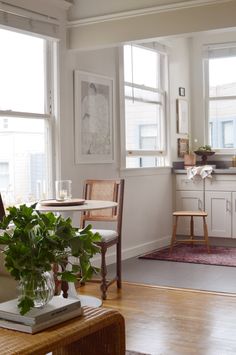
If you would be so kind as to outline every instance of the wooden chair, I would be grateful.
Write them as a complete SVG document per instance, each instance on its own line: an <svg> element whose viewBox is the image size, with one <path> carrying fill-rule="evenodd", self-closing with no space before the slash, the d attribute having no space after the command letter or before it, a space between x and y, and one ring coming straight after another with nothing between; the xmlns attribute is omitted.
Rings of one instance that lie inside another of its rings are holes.
<svg viewBox="0 0 236 355"><path fill-rule="evenodd" d="M5 211L1 195L1 192L0 194L0 222L3 218L4 216L5 218Z"/></svg>
<svg viewBox="0 0 236 355"><path fill-rule="evenodd" d="M107 290L110 285L116 281L118 288L121 288L121 240L122 222L123 206L124 186L124 182L123 178L118 180L86 180L84 184L84 192L83 197L87 200L99 200L114 201L118 203L117 207L109 209L90 211L85 211L81 216L81 228L84 228L87 222L114 222L116 226L115 230L101 229L94 229L93 231L99 233L102 237L102 241L97 243L101 249L101 287L102 299L106 299L107 295ZM106 260L106 253L108 248L115 245L116 247L116 275L112 280L108 281L106 277L107 273Z"/></svg>
<svg viewBox="0 0 236 355"><path fill-rule="evenodd" d="M207 212L203 211L177 211L172 214L175 218L175 222L173 226L173 230L170 249L170 253L172 253L173 247L176 243L189 243L193 245L195 243L205 243L208 253L210 253L210 249L208 237L208 230L206 220L207 214L208 216ZM190 217L190 235L188 238L184 239L176 239L176 234L178 221L180 217ZM203 219L203 226L204 234L203 239L196 239L194 235L194 217L199 217Z"/></svg>

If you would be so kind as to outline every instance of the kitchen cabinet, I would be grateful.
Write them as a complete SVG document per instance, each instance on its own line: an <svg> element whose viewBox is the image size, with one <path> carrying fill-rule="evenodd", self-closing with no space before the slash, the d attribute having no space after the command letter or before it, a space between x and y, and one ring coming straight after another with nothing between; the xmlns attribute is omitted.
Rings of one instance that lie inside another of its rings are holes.
<svg viewBox="0 0 236 355"><path fill-rule="evenodd" d="M236 238L236 175L232 174L214 174L211 179L199 180L187 182L187 175L180 174L176 176L176 210L205 210L208 214L207 220L209 236L228 238ZM189 223L186 219L180 227L180 234L189 235ZM196 235L203 235L201 223L195 223L196 231Z"/></svg>
<svg viewBox="0 0 236 355"><path fill-rule="evenodd" d="M236 192L233 192L232 195L231 213L232 215L232 237L235 238L236 238Z"/></svg>

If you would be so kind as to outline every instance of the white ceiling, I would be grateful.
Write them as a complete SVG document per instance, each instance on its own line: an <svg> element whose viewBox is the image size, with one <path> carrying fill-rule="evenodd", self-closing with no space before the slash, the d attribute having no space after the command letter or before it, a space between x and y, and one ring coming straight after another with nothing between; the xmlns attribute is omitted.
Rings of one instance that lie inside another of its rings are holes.
<svg viewBox="0 0 236 355"><path fill-rule="evenodd" d="M73 3L74 5L70 8L69 13L69 20L73 20L86 18L105 15L117 13L134 10L146 9L152 7L172 4L181 3L191 3L195 1L191 0L74 0Z"/></svg>

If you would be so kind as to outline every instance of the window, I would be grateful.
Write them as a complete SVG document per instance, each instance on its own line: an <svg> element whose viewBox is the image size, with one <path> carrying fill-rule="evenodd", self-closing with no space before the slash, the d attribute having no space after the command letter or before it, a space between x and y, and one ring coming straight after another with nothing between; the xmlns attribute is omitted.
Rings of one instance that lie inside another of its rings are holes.
<svg viewBox="0 0 236 355"><path fill-rule="evenodd" d="M165 99L166 95L164 89L166 66L166 55L159 51L142 46L130 45L125 45L123 50L124 66L124 89L125 111L125 144L126 160L125 165L129 168L150 167L163 166L165 163L166 147L166 129L165 106Z"/></svg>
<svg viewBox="0 0 236 355"><path fill-rule="evenodd" d="M0 188L6 204L20 203L35 200L49 195L51 177L50 139L53 115L52 110L53 105L52 74L53 41L26 34L0 29L0 49L1 53L0 60L0 174Z"/></svg>
<svg viewBox="0 0 236 355"><path fill-rule="evenodd" d="M207 117L207 123L208 141L211 146L215 149L226 151L226 149L236 149L236 73L235 69L236 65L236 46L219 45L217 46L210 46L207 51L206 68L206 79Z"/></svg>
<svg viewBox="0 0 236 355"><path fill-rule="evenodd" d="M9 163L7 162L0 162L0 191L6 192L9 185Z"/></svg>

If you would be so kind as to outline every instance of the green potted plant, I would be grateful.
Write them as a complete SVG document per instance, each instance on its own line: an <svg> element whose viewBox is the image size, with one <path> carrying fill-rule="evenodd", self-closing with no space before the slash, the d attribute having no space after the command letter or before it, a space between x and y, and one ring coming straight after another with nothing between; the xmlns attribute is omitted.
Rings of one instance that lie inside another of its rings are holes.
<svg viewBox="0 0 236 355"><path fill-rule="evenodd" d="M58 274L62 281L75 282L78 278L78 274L81 275L81 281L91 278L92 274L99 270L92 266L90 260L96 253L100 252L99 247L94 243L101 240L98 233L92 234L90 225L80 231L72 226L72 222L70 218L64 219L60 216L56 216L52 213L41 213L35 210L36 204L30 206L22 205L18 207L9 207L7 215L0 224L0 229L4 231L0 236L0 243L3 247L2 251L5 255L5 266L13 277L19 281L20 291L18 306L21 314L25 314L33 307L38 307L44 305L50 300L54 293L50 276L53 263L61 266L62 270ZM71 264L70 271L64 269L65 264L70 256L78 258L78 264Z"/></svg>

